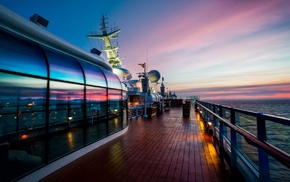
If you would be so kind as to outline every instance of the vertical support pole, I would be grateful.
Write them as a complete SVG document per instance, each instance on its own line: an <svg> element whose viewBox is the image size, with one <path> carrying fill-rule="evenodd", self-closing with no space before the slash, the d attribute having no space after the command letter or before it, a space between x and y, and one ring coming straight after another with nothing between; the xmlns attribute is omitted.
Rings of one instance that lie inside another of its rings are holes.
<svg viewBox="0 0 290 182"><path fill-rule="evenodd" d="M133 110L129 109L129 119L132 120L132 111Z"/></svg>
<svg viewBox="0 0 290 182"><path fill-rule="evenodd" d="M237 173L238 173L237 164L237 154L236 156L237 142L236 132L235 130L231 128L231 165L232 177L238 176ZM230 120L233 125L235 125L236 124L235 113L234 109L232 107L230 110Z"/></svg>
<svg viewBox="0 0 290 182"><path fill-rule="evenodd" d="M204 122L207 122L208 120L208 112L205 108L204 110ZM209 106L207 102L205 105L207 109L208 107L209 109L208 105Z"/></svg>
<svg viewBox="0 0 290 182"><path fill-rule="evenodd" d="M225 137L229 139L229 136L227 130L228 132L228 128L226 127L224 127L223 130L224 130L223 133L225 136ZM226 110L224 109L222 109L222 117L225 118L226 118Z"/></svg>
<svg viewBox="0 0 290 182"><path fill-rule="evenodd" d="M267 182L270 181L269 167L268 154L261 149L259 148L258 147L259 165L259 181L263 182ZM257 118L257 135L259 140L262 141L267 141L266 132L265 119L262 119L262 113L260 113Z"/></svg>
<svg viewBox="0 0 290 182"><path fill-rule="evenodd" d="M224 128L224 125L222 121L219 121L219 141L220 155L223 156L224 146L223 142L223 138L224 130L223 132ZM223 110L222 106L219 106L219 116L222 117L223 117Z"/></svg>
<svg viewBox="0 0 290 182"><path fill-rule="evenodd" d="M213 116L213 122L214 126L218 126L217 118ZM213 105L213 112L216 113L217 111L217 106L215 105Z"/></svg>

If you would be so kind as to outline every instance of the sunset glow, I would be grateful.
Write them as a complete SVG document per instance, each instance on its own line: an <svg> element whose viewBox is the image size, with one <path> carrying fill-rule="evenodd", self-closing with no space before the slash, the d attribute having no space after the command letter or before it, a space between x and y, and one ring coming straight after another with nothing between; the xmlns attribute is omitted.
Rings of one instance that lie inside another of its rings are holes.
<svg viewBox="0 0 290 182"><path fill-rule="evenodd" d="M270 0L260 1L252 1L248 0L242 1L214 1L210 2L181 0L135 1L131 0L125 1L110 0L92 1L84 3L80 1L35 1L32 7L30 1L24 0L17 3L7 0L3 0L1 4L22 16L28 19L32 14L37 13L49 20L49 24L47 30L68 41L88 51L94 47L101 50L101 42L91 40L85 37L91 32L100 32L99 20L103 14L108 17L108 27L118 26L121 30L118 40L120 58L124 56L123 66L132 72L133 80L137 78L137 73L143 70L138 64L147 61L149 70L157 69L165 80L165 87L176 94L179 98L198 94L203 99L214 99L233 98L237 99L250 98L290 98L290 1L274 1Z"/></svg>

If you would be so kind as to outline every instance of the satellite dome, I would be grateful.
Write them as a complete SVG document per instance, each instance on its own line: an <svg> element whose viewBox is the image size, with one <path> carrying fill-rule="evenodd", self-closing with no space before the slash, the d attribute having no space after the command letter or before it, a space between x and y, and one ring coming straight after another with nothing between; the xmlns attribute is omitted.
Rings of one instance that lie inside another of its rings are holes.
<svg viewBox="0 0 290 182"><path fill-rule="evenodd" d="M155 70L151 70L148 74L148 77L152 84L153 83L157 83L160 78L160 74L159 71Z"/></svg>
<svg viewBox="0 0 290 182"><path fill-rule="evenodd" d="M131 73L129 72L130 71L124 68L113 68L113 72L120 78L122 78L126 77L127 79L131 79Z"/></svg>

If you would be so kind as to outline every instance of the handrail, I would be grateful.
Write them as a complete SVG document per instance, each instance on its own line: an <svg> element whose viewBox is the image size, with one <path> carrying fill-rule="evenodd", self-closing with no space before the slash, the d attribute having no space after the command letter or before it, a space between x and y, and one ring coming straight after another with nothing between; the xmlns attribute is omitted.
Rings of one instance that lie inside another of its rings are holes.
<svg viewBox="0 0 290 182"><path fill-rule="evenodd" d="M207 108L197 101L196 103L201 107L210 113L215 117L217 118L225 124L232 129L233 129L244 137L245 137L245 139L249 141L256 146L263 150L277 160L290 169L290 155L267 142L262 140L259 140L256 136L241 128L231 123L228 120L221 117L217 114L213 112L209 109ZM264 115L265 118L272 117L270 118L274 117L269 115ZM242 110L236 109L234 110L239 111L241 111ZM229 109L233 109L234 108L226 107ZM280 119L282 118L278 118L276 119Z"/></svg>
<svg viewBox="0 0 290 182"><path fill-rule="evenodd" d="M137 118L143 116L143 114L144 106L137 105L139 106L132 106L128 107L128 111L129 113L128 117L131 121L133 118ZM135 114L132 113L136 112L135 113ZM139 113L140 110L140 115Z"/></svg>
<svg viewBox="0 0 290 182"><path fill-rule="evenodd" d="M290 119L286 118L284 118L267 114L256 112L251 111L247 110L239 109L240 108L235 108L223 105L213 103L209 103L211 104L228 109L233 109L238 112L252 116L257 117L259 116L260 117L263 119L267 120L276 121L274 122L290 126Z"/></svg>

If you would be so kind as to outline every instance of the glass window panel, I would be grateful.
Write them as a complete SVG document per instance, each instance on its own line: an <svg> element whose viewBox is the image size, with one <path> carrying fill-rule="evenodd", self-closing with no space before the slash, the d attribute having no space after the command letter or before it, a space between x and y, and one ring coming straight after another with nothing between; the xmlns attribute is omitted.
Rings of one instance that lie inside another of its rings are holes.
<svg viewBox="0 0 290 182"><path fill-rule="evenodd" d="M117 117L110 118L108 122L108 129L109 135L121 130L122 128L122 116L115 116Z"/></svg>
<svg viewBox="0 0 290 182"><path fill-rule="evenodd" d="M235 111L235 115L236 125L237 125L242 128L246 130L256 136L257 134L257 121L256 117L249 115L241 113L242 112Z"/></svg>
<svg viewBox="0 0 290 182"><path fill-rule="evenodd" d="M84 83L84 79L83 74L81 68L76 59L67 55L59 53L60 52L53 51L49 49L45 49L46 54L48 59L50 70L50 78L56 79L59 80L75 82L80 83Z"/></svg>
<svg viewBox="0 0 290 182"><path fill-rule="evenodd" d="M61 130L76 126L80 124L79 122L83 120L83 107L82 107L84 100L84 86L75 84L66 83L51 81L50 84L50 111L49 118L50 132L58 131Z"/></svg>
<svg viewBox="0 0 290 182"><path fill-rule="evenodd" d="M106 88L94 87L87 86L86 89L86 100L87 98L86 105L87 118L86 133L86 138L87 144L91 143L100 139L106 136L107 134L107 123L106 125L107 119L107 90Z"/></svg>
<svg viewBox="0 0 290 182"><path fill-rule="evenodd" d="M122 89L121 83L117 75L114 74L114 73L104 69L102 69L102 70L106 77L108 85L109 88Z"/></svg>
<svg viewBox="0 0 290 182"><path fill-rule="evenodd" d="M88 118L93 117L99 117L106 116L107 100L107 93L105 88L93 87L86 86L86 94L87 104L86 108L87 112L87 116Z"/></svg>
<svg viewBox="0 0 290 182"><path fill-rule="evenodd" d="M103 87L107 87L106 79L105 79L104 75L100 69L100 68L94 65L80 61L81 64L84 70L85 75L86 79L86 84L98 86Z"/></svg>
<svg viewBox="0 0 290 182"><path fill-rule="evenodd" d="M45 118L46 112L45 113L46 103L46 91L47 81L45 80L15 75L0 73L0 145L6 145L6 156L4 156L2 150L0 154L1 162L1 166L5 166L0 173L0 179L6 181L13 181L18 177L30 171L43 165L45 153L45 143L41 141L39 136L43 136L45 133L45 126L46 122Z"/></svg>
<svg viewBox="0 0 290 182"><path fill-rule="evenodd" d="M112 113L121 112L121 107L122 95L122 91L118 90L113 90L109 89L108 92L109 109L109 113Z"/></svg>
<svg viewBox="0 0 290 182"><path fill-rule="evenodd" d="M109 108L108 113L109 121L108 126L109 134L111 134L121 129L122 125L122 112L123 114L122 105L122 91L109 89L108 92L108 96Z"/></svg>
<svg viewBox="0 0 290 182"><path fill-rule="evenodd" d="M84 147L84 132L83 128L82 128L78 127L80 128L75 128L68 130L67 130L64 132L58 132L50 136L49 141L48 161L52 161L70 153L82 147Z"/></svg>
<svg viewBox="0 0 290 182"><path fill-rule="evenodd" d="M267 140L269 143L282 150L289 154L290 152L290 147L289 143L290 137L290 126L278 123L268 120L265 121L266 125L266 132ZM280 132L277 132L278 131Z"/></svg>
<svg viewBox="0 0 290 182"><path fill-rule="evenodd" d="M87 144L90 144L99 140L106 137L107 135L107 121L105 120L99 120L99 118L94 118L93 121L89 121L93 123L92 125L88 124L86 128L86 138Z"/></svg>
<svg viewBox="0 0 290 182"><path fill-rule="evenodd" d="M244 137L237 133L236 138L237 136L237 148L238 150L245 158L249 162L257 169L258 169L258 151L257 147L254 146L250 144L246 141Z"/></svg>
<svg viewBox="0 0 290 182"><path fill-rule="evenodd" d="M270 177L269 181L278 182L285 181L289 181L290 177L290 172L289 168L288 168L284 165L271 156L269 155L268 154L269 158L269 163Z"/></svg>
<svg viewBox="0 0 290 182"><path fill-rule="evenodd" d="M17 126L17 122L19 122L19 129L24 132L28 130L30 134L34 128L42 128L45 124L45 117L46 93L46 89L47 81L45 80L32 78L21 76L14 75L10 74L0 73L0 136L2 136L13 133L16 133ZM36 135L35 133L32 135ZM18 137L21 138L21 136Z"/></svg>
<svg viewBox="0 0 290 182"><path fill-rule="evenodd" d="M1 40L0 49L0 61L1 69L18 72L34 75L40 76L47 77L47 72L46 63L43 55L39 47L36 45L25 40L18 39L9 35L5 33L3 33L0 29L0 42Z"/></svg>
<svg viewBox="0 0 290 182"><path fill-rule="evenodd" d="M48 150L49 157L49 161L56 159L79 148L84 146L84 138L83 125L84 121L83 116L84 89L84 86L75 84L52 81L50 83L50 88L49 125L49 132L54 134L50 136L49 143L49 152Z"/></svg>
<svg viewBox="0 0 290 182"><path fill-rule="evenodd" d="M122 105L123 109L123 128L127 127L128 123L128 118L127 113L128 107L127 109L128 96L126 91L122 91L123 101L122 99L123 107Z"/></svg>

